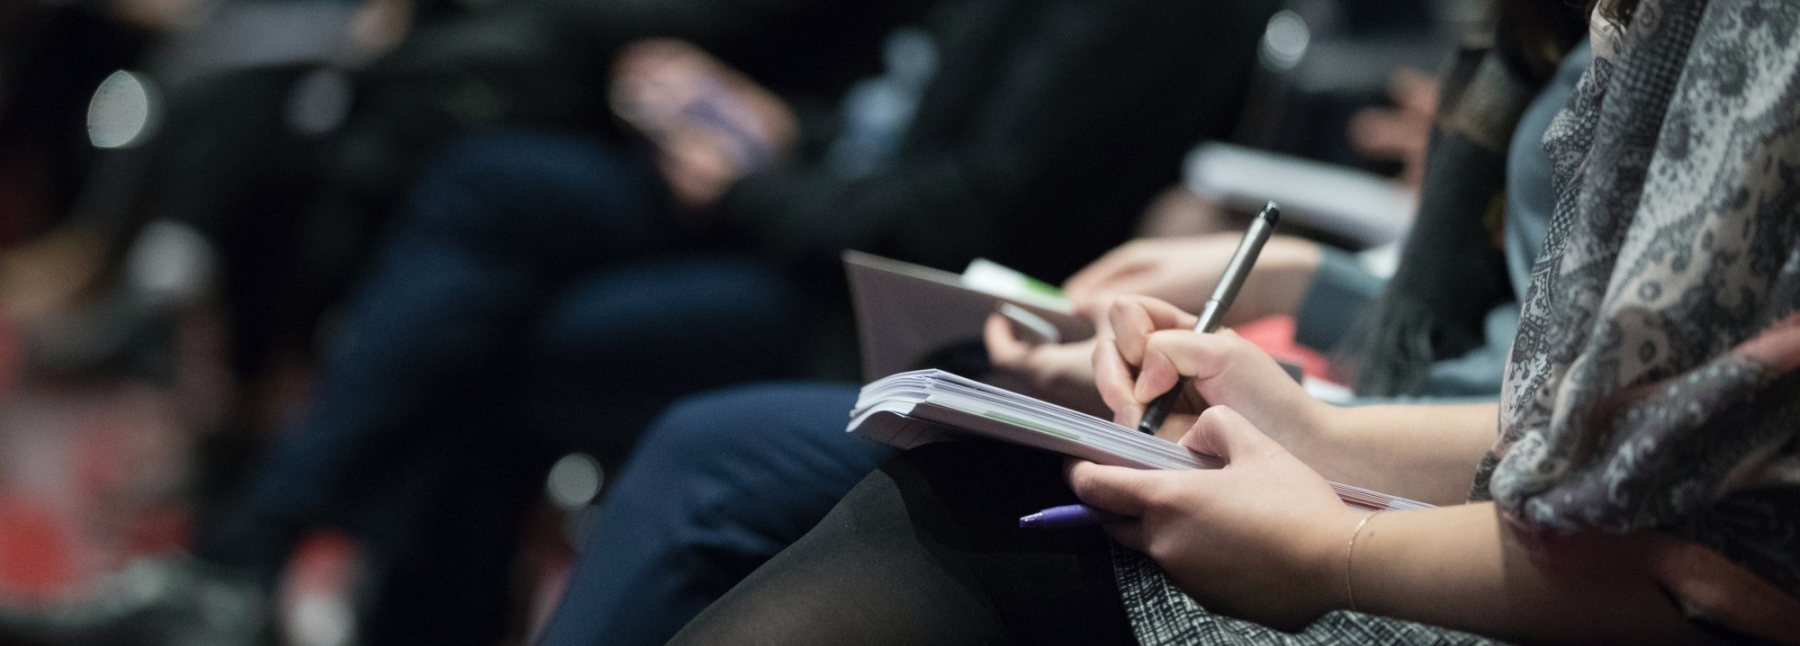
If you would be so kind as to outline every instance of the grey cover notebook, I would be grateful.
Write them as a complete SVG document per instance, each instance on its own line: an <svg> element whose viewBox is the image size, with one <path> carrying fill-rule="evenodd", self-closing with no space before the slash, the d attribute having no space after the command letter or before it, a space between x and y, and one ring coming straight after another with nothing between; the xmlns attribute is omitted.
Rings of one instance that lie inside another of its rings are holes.
<svg viewBox="0 0 1800 646"><path fill-rule="evenodd" d="M1094 334L1091 322L1070 313L1065 298L1028 289L992 286L992 281L970 280L971 274L999 266L979 261L962 275L848 250L843 255L857 318L865 382L930 364L923 360L942 350L964 343L979 343L984 319L998 311L1019 323L1030 323L1040 341L1053 343L1082 340Z"/></svg>
<svg viewBox="0 0 1800 646"><path fill-rule="evenodd" d="M1101 464L1148 469L1202 469L1223 467L1223 459L1195 453L1181 446L1099 418L938 370L922 370L895 374L863 386L847 431L901 448L910 448L931 442L969 437L986 437L1082 458ZM1432 505L1333 482L1332 486L1346 505L1368 510L1396 510L1428 508Z"/></svg>

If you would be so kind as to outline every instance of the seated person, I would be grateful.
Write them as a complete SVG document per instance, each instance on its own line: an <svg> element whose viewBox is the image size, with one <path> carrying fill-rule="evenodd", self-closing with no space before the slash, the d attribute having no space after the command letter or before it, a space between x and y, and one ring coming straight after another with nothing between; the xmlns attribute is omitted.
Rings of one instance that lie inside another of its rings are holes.
<svg viewBox="0 0 1800 646"><path fill-rule="evenodd" d="M1524 306L1500 405L1329 407L1306 397L1263 353L1231 334L1193 334L1191 316L1161 301L1126 297L1110 310L1113 338L1095 353L1096 384L1120 423L1133 424L1146 403L1187 375L1186 416L1170 420L1185 447L1229 460L1224 469L1175 472L1106 467L989 443L943 444L910 451L858 485L817 527L702 613L671 643L1395 643L1574 642L1695 643L1716 639L1800 644L1800 488L1791 466L1800 456L1800 198L1790 178L1769 171L1795 161L1796 44L1775 20L1739 18L1794 14L1778 3L1741 6L1646 0L1603 5L1595 20L1594 64L1545 138L1559 198ZM1076 500L1132 518L1095 531L1028 532L1014 524L1024 512ZM1325 486L1328 479L1444 505L1434 509L1372 514L1350 510ZM1726 60L1743 83L1721 84L1713 71Z"/></svg>
<svg viewBox="0 0 1800 646"><path fill-rule="evenodd" d="M545 631L544 644L659 644L753 569L804 534L862 477L898 452L843 431L858 390L850 384L786 383L734 388L683 400L647 431L631 461L610 485L561 605ZM1349 320L1379 295L1380 284L1340 253L1302 239L1278 236L1270 241L1228 319L1233 325L1269 315L1298 315L1302 339L1325 351L1350 332ZM1188 310L1198 309L1240 235L1228 234L1193 238L1134 241L1073 276L1065 286L1080 308L1106 326L1106 304L1121 293L1148 293L1175 299ZM1511 174L1507 179L1508 229L1528 229L1507 237L1507 266L1529 268L1537 246L1529 231L1540 231L1553 205L1547 179L1549 160L1538 143L1586 65L1586 50L1579 50L1522 115L1511 151L1511 167L1543 171ZM1094 342L1032 347L1013 338L1003 318L990 319L985 336L997 381L1064 405L1107 416L1091 370ZM1503 346L1428 363L1415 396L1440 386L1455 394L1468 394L1467 365L1486 369L1490 400L1498 390L1500 359L1469 360L1468 354L1505 355ZM1440 195L1444 188L1427 184L1431 208L1420 211L1420 231L1452 231L1472 224L1480 208L1459 209ZM1467 273L1429 271L1456 244L1468 245L1471 237L1457 237L1455 243L1403 262L1400 281L1422 282L1422 273L1452 285ZM1481 329L1489 311L1516 310L1509 291L1467 307L1459 324ZM1497 345L1510 341L1511 330L1488 334ZM1478 235L1471 257L1488 251Z"/></svg>
<svg viewBox="0 0 1800 646"><path fill-rule="evenodd" d="M778 376L804 356L809 292L836 292L837 254L848 246L949 267L985 255L1048 277L1062 275L1126 237L1137 208L1172 178L1188 141L1226 134L1242 101L1260 31L1278 3L1258 0L1198 4L1184 1L959 0L943 3L933 21L939 72L921 90L903 138L877 164L850 175L809 154L820 134L796 127L805 106L786 106L696 48L661 40L629 48L617 66L622 104L649 107L663 90L703 90L675 102L683 122L671 128L652 110L620 110L643 138L611 139L563 131L494 129L461 137L422 170L402 215L347 309L306 417L275 446L233 501L203 523L197 542L200 579L240 579L270 591L293 545L307 531L327 523L351 527L380 568L379 626L359 626L364 642L490 643L505 628L507 579L523 517L554 451L582 450L617 465L643 425L677 395L734 381ZM112 605L154 631L180 613L198 614L203 585L170 585L152 599ZM731 337L731 351L690 343L691 354L667 352L674 339L700 331L709 338ZM84 625L36 632L63 636L99 629ZM391 601L411 607L410 620L398 622ZM1076 181L1104 172L1108 182Z"/></svg>

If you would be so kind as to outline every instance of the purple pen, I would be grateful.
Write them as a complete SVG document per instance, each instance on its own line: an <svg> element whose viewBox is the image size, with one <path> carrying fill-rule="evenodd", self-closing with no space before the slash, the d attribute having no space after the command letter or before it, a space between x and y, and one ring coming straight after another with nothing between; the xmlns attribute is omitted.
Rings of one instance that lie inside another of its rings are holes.
<svg viewBox="0 0 1800 646"><path fill-rule="evenodd" d="M1057 529L1081 527L1133 519L1132 518L1080 504L1075 504L1048 508L1020 518L1019 523L1020 528L1037 529Z"/></svg>

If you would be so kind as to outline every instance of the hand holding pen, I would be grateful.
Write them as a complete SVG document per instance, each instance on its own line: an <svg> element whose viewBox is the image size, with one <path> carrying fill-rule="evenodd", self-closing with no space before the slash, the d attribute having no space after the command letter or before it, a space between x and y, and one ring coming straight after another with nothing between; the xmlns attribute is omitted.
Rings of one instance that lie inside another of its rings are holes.
<svg viewBox="0 0 1800 646"><path fill-rule="evenodd" d="M1212 333L1218 329L1279 219L1279 208L1272 201L1254 219L1234 253L1211 297L1206 303L1193 327L1195 332ZM1020 519L1021 528L1051 528L1072 527L1124 520L1115 514L1083 505L1071 505L1043 510ZM1153 436L1166 419L1181 391L1187 387L1187 377L1178 377L1172 388L1150 401L1140 419L1138 430Z"/></svg>
<svg viewBox="0 0 1800 646"><path fill-rule="evenodd" d="M1230 307L1251 271L1257 258L1279 221L1279 207L1270 201L1261 212L1254 218L1228 264L1210 299L1204 305L1194 328L1197 333L1213 333L1220 327ZM1154 435L1166 419L1180 393L1187 386L1187 379L1178 378L1173 388L1148 403L1137 428L1144 433Z"/></svg>

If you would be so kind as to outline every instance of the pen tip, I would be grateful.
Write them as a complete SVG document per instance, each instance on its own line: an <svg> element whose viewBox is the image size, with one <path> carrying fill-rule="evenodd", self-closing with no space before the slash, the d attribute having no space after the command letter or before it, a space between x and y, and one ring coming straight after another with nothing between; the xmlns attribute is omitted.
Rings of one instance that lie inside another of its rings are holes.
<svg viewBox="0 0 1800 646"><path fill-rule="evenodd" d="M1280 209L1277 203L1273 201L1268 201L1262 213L1267 219L1271 226L1278 224L1280 217Z"/></svg>
<svg viewBox="0 0 1800 646"><path fill-rule="evenodd" d="M1020 528L1033 528L1039 523L1042 518L1042 513L1035 513L1019 518L1019 524Z"/></svg>

